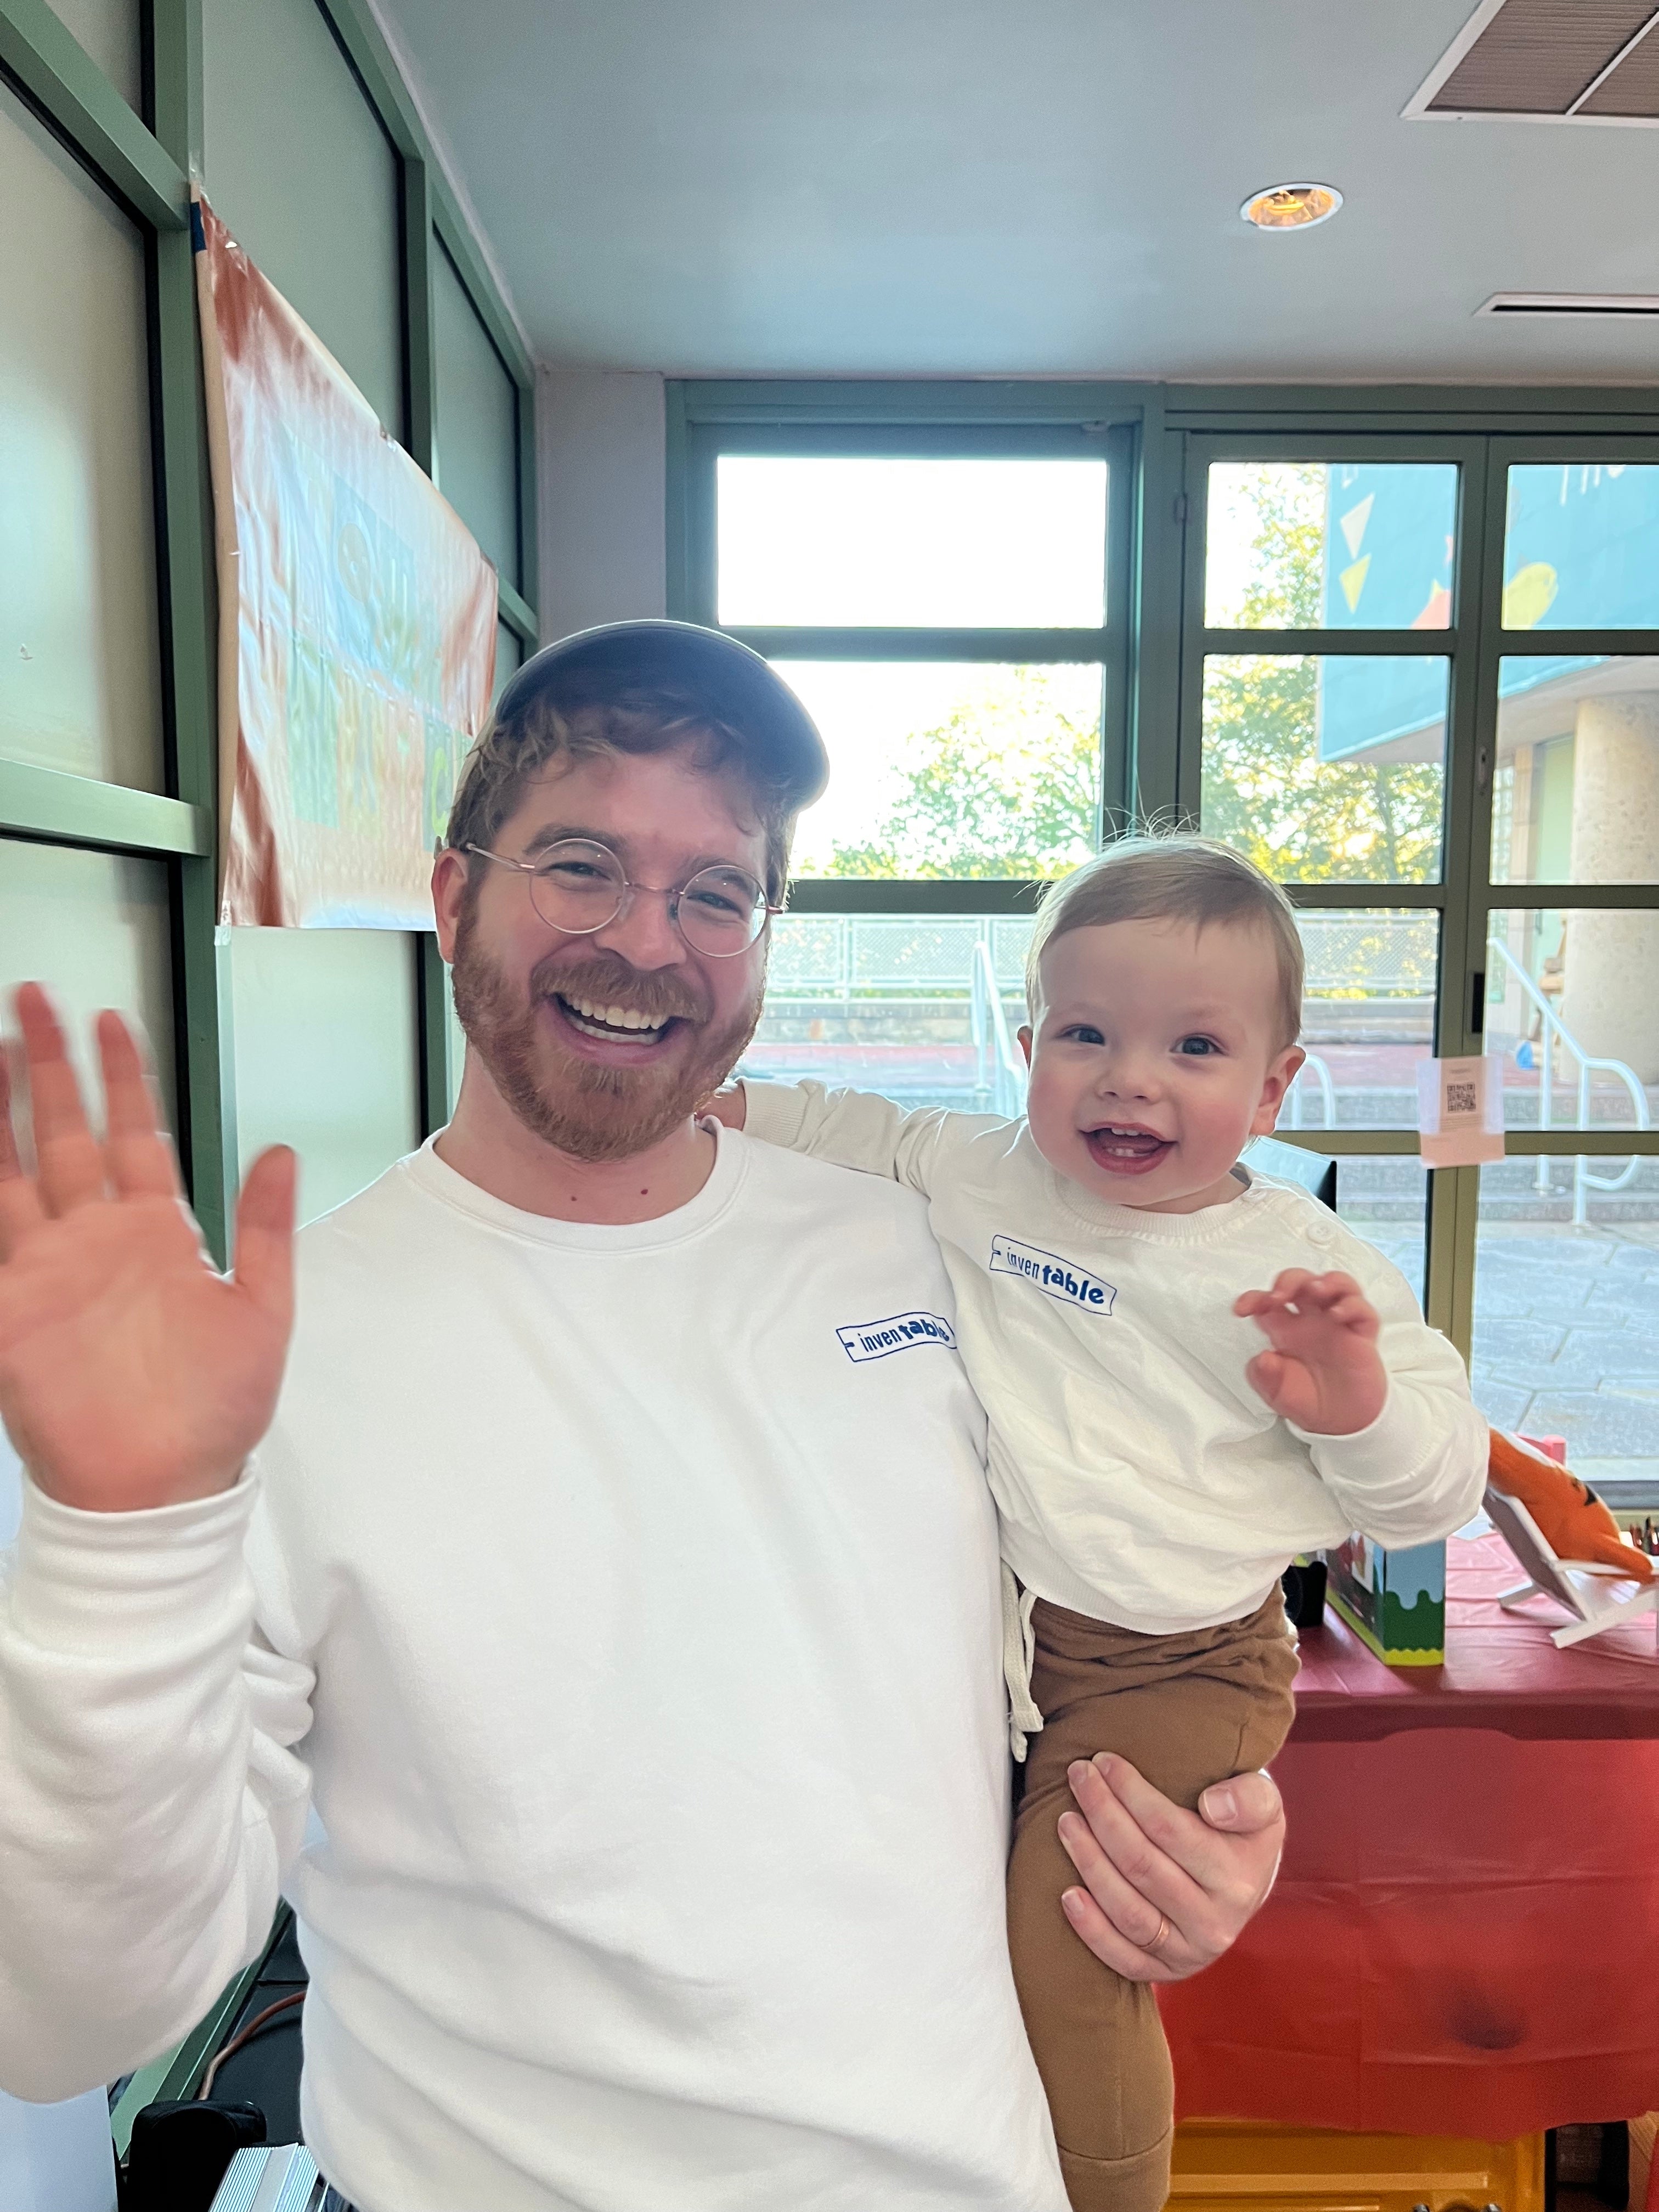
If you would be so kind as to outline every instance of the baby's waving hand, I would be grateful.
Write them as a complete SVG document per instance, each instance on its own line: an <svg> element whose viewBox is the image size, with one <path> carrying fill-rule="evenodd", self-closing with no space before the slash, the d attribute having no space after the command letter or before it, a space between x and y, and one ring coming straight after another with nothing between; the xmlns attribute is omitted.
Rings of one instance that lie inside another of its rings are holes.
<svg viewBox="0 0 1659 2212"><path fill-rule="evenodd" d="M1352 1277L1339 1271L1318 1275L1299 1268L1281 1271L1270 1290L1245 1291L1235 1303L1235 1314L1256 1319L1272 1346L1249 1361L1245 1372L1252 1387L1275 1413L1309 1434L1333 1436L1352 1435L1370 1426L1381 1413L1388 1394L1388 1376L1376 1347L1381 1319Z"/></svg>

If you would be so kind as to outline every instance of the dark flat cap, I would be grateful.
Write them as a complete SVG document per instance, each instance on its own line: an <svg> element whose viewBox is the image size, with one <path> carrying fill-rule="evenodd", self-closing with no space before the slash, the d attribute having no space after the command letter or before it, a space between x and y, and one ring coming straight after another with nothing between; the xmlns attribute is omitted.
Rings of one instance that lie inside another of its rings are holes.
<svg viewBox="0 0 1659 2212"><path fill-rule="evenodd" d="M787 796L791 811L812 803L823 791L829 778L828 756L816 726L796 695L763 657L721 631L666 619L641 619L601 625L573 634L536 652L513 677L497 701L494 716L498 726L543 697L562 705L589 704L638 686L666 685L688 694L744 740L757 775Z"/></svg>

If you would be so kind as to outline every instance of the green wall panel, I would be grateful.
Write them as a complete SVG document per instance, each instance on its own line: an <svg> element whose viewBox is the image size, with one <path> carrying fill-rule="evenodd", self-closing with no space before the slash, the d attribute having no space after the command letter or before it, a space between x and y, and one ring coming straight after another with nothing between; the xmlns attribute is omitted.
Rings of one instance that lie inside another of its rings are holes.
<svg viewBox="0 0 1659 2212"><path fill-rule="evenodd" d="M517 391L469 300L447 255L435 240L431 258L435 362L434 475L441 489L496 568L515 587L521 583L518 520Z"/></svg>
<svg viewBox="0 0 1659 2212"><path fill-rule="evenodd" d="M404 434L398 176L394 152L314 0L204 0L205 185L209 198L240 242L344 367L393 435Z"/></svg>
<svg viewBox="0 0 1659 2212"><path fill-rule="evenodd" d="M138 231L3 85L0 85L0 757L155 791L162 787L163 758L146 354L143 247Z"/></svg>
<svg viewBox="0 0 1659 2212"><path fill-rule="evenodd" d="M301 1218L309 1220L342 1203L420 1142L415 981L411 939L397 932L237 929L230 933L239 1152L243 1175L264 1146L290 1143L301 1156Z"/></svg>

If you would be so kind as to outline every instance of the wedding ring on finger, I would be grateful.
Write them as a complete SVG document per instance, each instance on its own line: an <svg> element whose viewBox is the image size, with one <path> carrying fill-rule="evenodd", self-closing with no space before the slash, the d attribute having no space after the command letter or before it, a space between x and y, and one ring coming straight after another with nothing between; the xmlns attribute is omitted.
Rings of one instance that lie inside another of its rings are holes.
<svg viewBox="0 0 1659 2212"><path fill-rule="evenodd" d="M1143 1944L1142 1948L1148 1953L1156 1955L1170 1933L1170 1924L1166 1915L1161 1914L1158 1926L1153 1936Z"/></svg>

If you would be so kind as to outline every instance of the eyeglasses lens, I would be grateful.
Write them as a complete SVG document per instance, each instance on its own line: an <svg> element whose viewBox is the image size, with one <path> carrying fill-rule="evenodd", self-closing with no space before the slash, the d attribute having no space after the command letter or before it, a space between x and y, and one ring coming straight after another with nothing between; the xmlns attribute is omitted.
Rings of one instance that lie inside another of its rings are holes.
<svg viewBox="0 0 1659 2212"><path fill-rule="evenodd" d="M619 860L605 848L586 841L571 840L551 846L538 861L531 882L532 902L542 919L555 929L569 933L587 933L603 927L619 912L626 893L626 880Z"/></svg>
<svg viewBox="0 0 1659 2212"><path fill-rule="evenodd" d="M607 848L583 840L568 840L551 847L541 858L530 881L532 902L542 920L561 933L586 935L605 927L622 909L629 889L621 862ZM741 869L720 866L707 868L688 881L669 902L686 944L709 957L728 957L744 951L757 939L768 917L763 887Z"/></svg>
<svg viewBox="0 0 1659 2212"><path fill-rule="evenodd" d="M710 957L722 957L743 951L754 942L767 919L763 889L742 870L712 866L691 878L682 889L678 903L678 921L688 945Z"/></svg>

